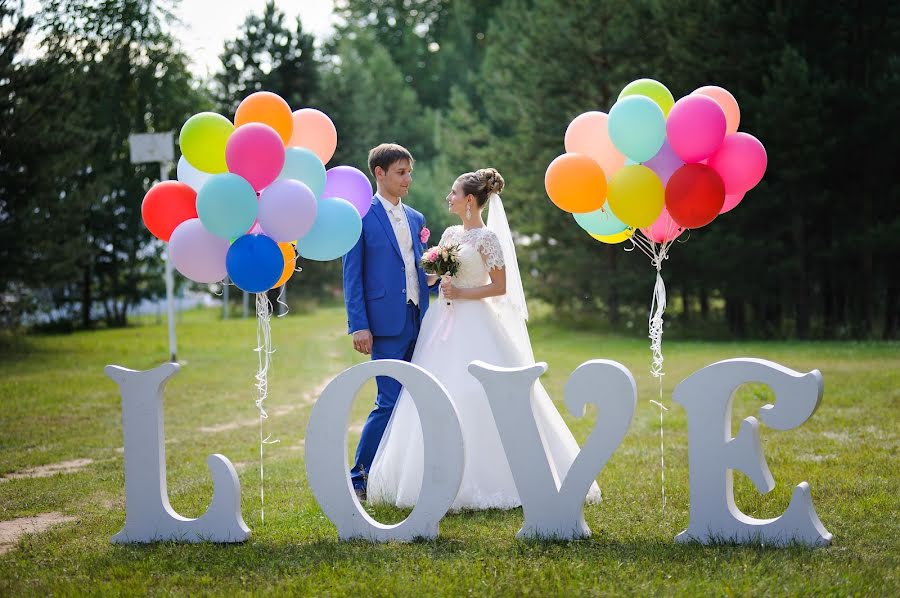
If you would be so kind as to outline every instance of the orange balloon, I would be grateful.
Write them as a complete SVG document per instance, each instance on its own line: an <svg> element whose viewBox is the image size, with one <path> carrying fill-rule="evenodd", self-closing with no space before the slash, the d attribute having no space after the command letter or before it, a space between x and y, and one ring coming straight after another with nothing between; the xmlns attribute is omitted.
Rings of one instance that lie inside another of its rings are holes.
<svg viewBox="0 0 900 598"><path fill-rule="evenodd" d="M604 170L598 163L587 155L575 153L567 153L558 157L548 166L545 176L545 185L546 191L552 202L564 211L572 213L587 213L602 208L606 198L607 186Z"/></svg>
<svg viewBox="0 0 900 598"><path fill-rule="evenodd" d="M318 110L310 108L297 110L293 114L293 133L288 144L291 147L301 147L309 149L317 155L324 165L333 157L337 145L337 132L334 124L326 114Z"/></svg>
<svg viewBox="0 0 900 598"><path fill-rule="evenodd" d="M294 274L296 266L296 255L293 243L289 242L281 242L277 244L282 253L284 261L284 268L280 278L271 288L277 288L283 285Z"/></svg>
<svg viewBox="0 0 900 598"><path fill-rule="evenodd" d="M698 89L693 92L695 94L701 94L710 97L719 104L726 116L726 134L731 134L737 132L740 121L740 111L738 103L732 94L725 89L717 86L706 86Z"/></svg>
<svg viewBox="0 0 900 598"><path fill-rule="evenodd" d="M565 148L567 152L586 154L600 164L607 177L611 176L625 164L625 157L613 144L608 134L608 114L597 111L592 111L581 114L572 121L565 132Z"/></svg>
<svg viewBox="0 0 900 598"><path fill-rule="evenodd" d="M238 107L235 116L234 123L236 127L249 123L256 122L265 124L273 128L279 135L286 146L290 140L294 127L291 109L285 100L273 92L262 91L253 93L245 98Z"/></svg>

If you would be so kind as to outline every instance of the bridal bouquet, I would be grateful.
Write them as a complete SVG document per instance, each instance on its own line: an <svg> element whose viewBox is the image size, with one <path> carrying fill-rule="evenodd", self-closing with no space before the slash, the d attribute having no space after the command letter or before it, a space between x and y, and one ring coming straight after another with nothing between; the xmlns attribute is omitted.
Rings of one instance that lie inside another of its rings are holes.
<svg viewBox="0 0 900 598"><path fill-rule="evenodd" d="M459 258L459 244L449 244L445 246L440 246L433 247L423 253L421 260L421 264L423 269L426 274L432 274L442 277L446 275L453 276L457 274L460 265ZM446 303L450 306L450 300Z"/></svg>

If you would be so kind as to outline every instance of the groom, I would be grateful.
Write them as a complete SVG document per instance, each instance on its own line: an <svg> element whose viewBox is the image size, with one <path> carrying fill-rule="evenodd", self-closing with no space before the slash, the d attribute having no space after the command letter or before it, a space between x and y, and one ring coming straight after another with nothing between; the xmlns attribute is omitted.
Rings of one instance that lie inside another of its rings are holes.
<svg viewBox="0 0 900 598"><path fill-rule="evenodd" d="M426 277L419 263L429 234L422 214L400 201L408 193L414 161L409 151L399 145L385 143L374 148L369 152L368 165L377 182L377 192L372 200L371 207L362 220L362 232L356 245L343 257L343 283L349 330L352 335L354 349L375 359L396 359L409 361L413 354L422 318L428 306L428 290ZM375 406L364 425L351 473L353 487L361 501L365 501L368 472L402 387L394 378L378 376Z"/></svg>

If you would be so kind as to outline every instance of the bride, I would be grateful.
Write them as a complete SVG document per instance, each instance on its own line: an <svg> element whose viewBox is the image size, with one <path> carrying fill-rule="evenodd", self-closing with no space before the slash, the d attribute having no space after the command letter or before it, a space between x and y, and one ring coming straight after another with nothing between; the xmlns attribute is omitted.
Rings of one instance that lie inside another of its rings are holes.
<svg viewBox="0 0 900 598"><path fill-rule="evenodd" d="M461 486L451 509L509 509L522 505L483 387L466 369L471 360L480 360L496 366L513 367L535 363L525 323L527 312L511 235L500 197L505 181L495 169L489 168L460 175L447 197L450 211L460 217L463 224L447 228L439 245L459 244L459 269L456 276L443 280L440 287L442 298L426 312L411 362L426 369L446 387L459 415L465 446L465 465ZM412 399L405 390L399 398L368 475L368 502L413 507L420 491L423 468L423 440L418 416ZM563 479L580 449L540 382L535 383L531 404L551 464ZM592 502L600 501L600 490L594 482L586 500ZM489 208L489 221L486 226L481 213L486 204ZM429 286L437 280L432 274Z"/></svg>

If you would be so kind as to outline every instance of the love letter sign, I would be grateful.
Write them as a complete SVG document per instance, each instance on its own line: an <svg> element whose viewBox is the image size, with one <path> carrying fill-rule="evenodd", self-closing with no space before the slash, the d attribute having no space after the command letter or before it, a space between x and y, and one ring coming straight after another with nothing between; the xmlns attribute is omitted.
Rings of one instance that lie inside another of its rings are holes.
<svg viewBox="0 0 900 598"><path fill-rule="evenodd" d="M441 383L418 365L396 360L377 360L356 365L338 375L325 389L311 412L306 435L306 465L311 491L343 540L360 538L378 542L438 537L439 523L456 497L462 478L465 454L463 439L453 401ZM759 421L753 416L745 418L737 436L732 438L730 426L733 393L742 383L763 382L773 390L777 401L760 409L761 422L778 430L790 430L804 423L816 411L824 391L820 372L799 373L766 360L744 358L717 362L692 374L675 388L673 400L687 410L690 484L690 523L675 541L716 542L828 545L832 538L815 513L808 484L800 482L786 511L779 518L759 520L742 513L734 503L732 477L734 468L748 475L761 493L775 488L759 439ZM597 406L597 422L564 478L551 469L531 408L531 388L547 367L544 362L521 368L501 368L475 360L468 369L484 388L523 506L524 523L516 537L572 539L591 535L583 514L583 504L591 485L623 439L632 420L636 403L636 387L632 374L618 362L592 359L575 369L565 387L565 405L574 416L582 416L588 403ZM119 385L122 395L125 448L126 519L124 530L112 538L112 542L193 541L240 542L250 537L240 514L240 485L232 463L221 454L208 457L215 492L209 510L199 519L187 519L172 511L166 492L165 450L161 398L166 381L179 370L176 364L166 364L145 373L109 365L105 372ZM425 464L420 497L408 518L396 525L382 525L363 510L352 488L347 467L347 435L352 402L361 386L376 376L394 377L409 391L421 421Z"/></svg>

